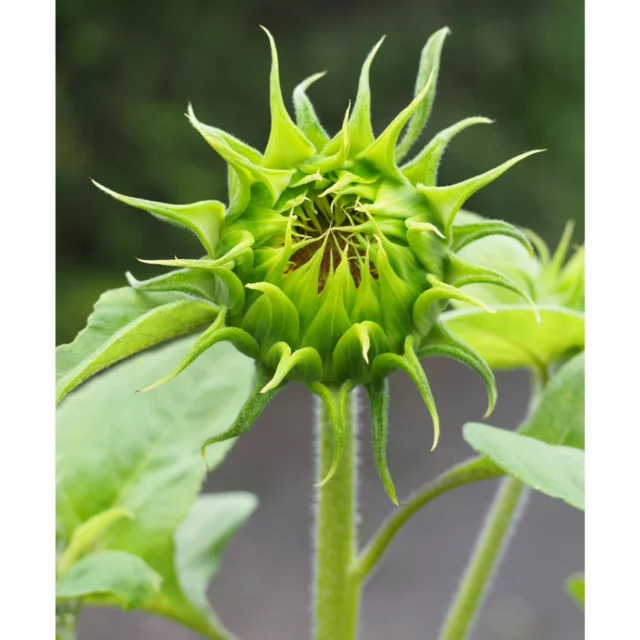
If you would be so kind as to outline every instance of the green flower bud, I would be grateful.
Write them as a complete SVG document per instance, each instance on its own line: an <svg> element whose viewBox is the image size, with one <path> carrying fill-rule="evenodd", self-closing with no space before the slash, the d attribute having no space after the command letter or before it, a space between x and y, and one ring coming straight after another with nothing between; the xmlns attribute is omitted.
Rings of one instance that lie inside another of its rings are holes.
<svg viewBox="0 0 640 640"><path fill-rule="evenodd" d="M498 269L527 291L536 304L560 306L578 311L584 311L584 246L575 246L573 254L569 257L574 226L573 222L569 220L553 255L547 245L534 231L525 230L536 249L536 255L532 255L518 242L507 235L499 236L485 237L459 249L459 255L467 260L485 267ZM511 291L485 284L475 284L463 288L469 293L493 305L520 304L518 296ZM487 224L485 219L468 211L461 211L456 220L456 224L464 225L471 230L476 224L481 225ZM453 306L462 307L467 306L464 302L453 300Z"/></svg>
<svg viewBox="0 0 640 640"><path fill-rule="evenodd" d="M188 121L228 164L229 204L212 201L173 205L126 197L100 186L113 197L196 234L207 254L201 258L144 261L177 269L142 283L130 277L130 285L142 291L181 291L213 301L221 307L217 318L174 372L159 382L173 378L211 345L228 340L258 363L258 386L232 428L217 440L236 436L248 429L271 396L290 380L301 381L330 405L336 431L333 473L340 458L342 411L327 388L364 385L370 394L373 418L375 459L386 489L395 502L395 492L386 465L387 375L401 368L415 382L433 419L436 445L440 428L437 409L419 357L447 354L479 372L488 387L490 413L496 398L494 378L488 366L474 350L451 335L439 321L439 315L452 299L490 310L485 303L461 288L472 283L488 283L506 288L535 307L528 292L501 271L469 262L458 254L461 247L489 235L502 234L514 239L533 252L527 235L505 222L485 221L455 226L456 216L467 199L534 151L522 154L485 173L451 186L436 185L437 168L448 142L466 127L491 121L480 117L468 118L438 133L411 161L401 163L428 120L434 98L441 49L448 31L445 27L431 36L422 53L414 98L377 137L373 133L370 114L369 70L382 40L371 51L363 65L353 108L347 107L341 129L331 138L321 124L305 91L324 74L313 75L297 86L293 94L296 122L289 116L281 93L276 45L268 31L272 57L270 84L271 131L264 154L220 129L201 123L189 105Z"/></svg>

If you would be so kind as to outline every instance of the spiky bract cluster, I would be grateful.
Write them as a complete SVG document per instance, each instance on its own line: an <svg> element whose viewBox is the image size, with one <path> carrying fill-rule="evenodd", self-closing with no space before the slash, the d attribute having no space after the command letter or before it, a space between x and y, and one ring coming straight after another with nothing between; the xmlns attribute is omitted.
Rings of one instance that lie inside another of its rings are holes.
<svg viewBox="0 0 640 640"><path fill-rule="evenodd" d="M130 278L130 285L144 291L175 290L206 298L221 306L217 317L170 379L205 350L220 341L229 341L258 362L259 386L231 430L216 440L234 436L249 428L268 399L289 380L301 380L326 401L335 418L335 469L341 453L342 410L329 387L342 387L344 397L354 385L365 385L371 398L376 462L388 491L395 501L395 492L386 468L387 404L386 376L403 368L417 385L432 416L437 444L439 424L435 403L418 357L444 354L458 359L477 370L488 386L490 411L496 399L492 372L478 354L449 334L437 318L450 300L461 300L486 309L486 305L460 288L471 283L490 283L507 288L530 301L527 292L499 271L466 262L456 254L463 246L488 235L505 234L532 250L526 235L511 225L493 220L453 226L456 215L468 198L530 153L525 153L481 175L450 186L436 186L437 167L449 140L469 126L491 121L480 117L467 118L437 134L412 160L401 162L420 134L431 112L442 45L449 30L445 28L432 35L422 52L414 100L375 138L370 119L369 69L382 40L372 49L363 66L353 109L347 108L341 130L331 138L319 122L306 91L323 73L306 78L294 91L296 122L289 116L281 93L277 53L270 33L272 64L270 80L271 132L264 154L222 130L200 123L190 106L187 118L229 166L229 205L210 200L187 205L171 205L126 197L104 189L116 198L196 233L207 253L204 258L147 261L179 269L142 283Z"/></svg>

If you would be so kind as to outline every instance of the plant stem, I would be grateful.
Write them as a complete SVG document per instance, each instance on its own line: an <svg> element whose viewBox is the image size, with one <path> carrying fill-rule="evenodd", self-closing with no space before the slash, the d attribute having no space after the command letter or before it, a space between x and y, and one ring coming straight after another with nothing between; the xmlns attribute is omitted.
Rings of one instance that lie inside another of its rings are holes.
<svg viewBox="0 0 640 640"><path fill-rule="evenodd" d="M455 597L450 607L438 640L466 640L470 635L479 609L489 590L492 578L515 530L519 516L524 510L530 491L521 481L513 477L507 477L501 481L497 494L483 526ZM548 379L548 370L545 368L532 374L532 391L529 402L528 415L532 412L537 405L541 392Z"/></svg>
<svg viewBox="0 0 640 640"><path fill-rule="evenodd" d="M502 480L497 494L479 537L455 598L450 608L440 635L440 640L464 640L469 636L477 613L485 596L501 555L506 548L514 524L515 516L522 510L529 492L519 479L508 477Z"/></svg>
<svg viewBox="0 0 640 640"><path fill-rule="evenodd" d="M413 493L403 504L388 517L360 554L351 572L357 580L364 581L380 561L387 548L400 530L412 516L430 501L454 488L475 482L504 475L501 469L486 459L475 457L451 468Z"/></svg>
<svg viewBox="0 0 640 640"><path fill-rule="evenodd" d="M345 446L339 465L333 477L324 485L317 489L316 521L314 636L315 640L356 640L361 587L359 582L353 579L349 571L355 557L357 544L356 519L356 476L357 472L356 427L356 391L347 396L345 423ZM323 402L318 401L317 440L317 476L319 482L330 469L333 456L333 430L329 414ZM338 389L332 391L338 401Z"/></svg>

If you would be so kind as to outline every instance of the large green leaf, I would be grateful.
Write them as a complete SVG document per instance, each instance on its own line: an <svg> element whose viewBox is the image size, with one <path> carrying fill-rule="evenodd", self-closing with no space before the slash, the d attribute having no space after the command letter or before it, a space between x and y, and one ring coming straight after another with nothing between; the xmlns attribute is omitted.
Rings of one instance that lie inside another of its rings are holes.
<svg viewBox="0 0 640 640"><path fill-rule="evenodd" d="M178 377L148 393L135 394L136 390L147 386L174 368L196 339L191 337L141 355L103 374L72 394L59 408L57 414L57 445L59 482L58 487L57 515L67 541L82 523L105 511L118 507L131 511L135 517L122 520L111 526L104 536L107 545L119 548L126 540L127 550L140 553L172 533L184 519L201 486L206 470L199 448L206 438L225 431L233 421L249 394L254 374L254 363L226 343L217 345L205 353ZM234 442L225 442L209 447L207 452L209 468L216 466Z"/></svg>
<svg viewBox="0 0 640 640"><path fill-rule="evenodd" d="M584 574L578 573L567 578L565 582L565 588L567 592L579 607L584 609L585 603L585 579Z"/></svg>
<svg viewBox="0 0 640 640"><path fill-rule="evenodd" d="M468 423L464 428L464 437L473 448L482 453L506 472L519 478L524 482L549 495L562 498L574 506L584 509L584 402L585 358L582 352L563 365L549 381L534 411L515 433L476 423Z"/></svg>
<svg viewBox="0 0 640 640"><path fill-rule="evenodd" d="M211 609L206 594L207 585L217 572L222 553L230 537L245 521L255 509L257 501L253 495L245 493L201 495L193 505L186 519L178 529L174 537L149 558L150 565L163 577L162 589L144 604L144 609L170 618L188 626L211 638L231 638L229 632L225 630Z"/></svg>
<svg viewBox="0 0 640 640"><path fill-rule="evenodd" d="M137 556L123 551L109 550L92 554L80 560L56 580L56 598L60 600L94 596L110 596L118 601L125 610L137 608L143 605L160 587L162 579L144 560Z"/></svg>
<svg viewBox="0 0 640 640"><path fill-rule="evenodd" d="M477 423L467 423L464 428L464 439L476 450L485 455L509 474L520 479L526 484L552 497L561 498L574 507L584 510L584 452L576 448L559 445L551 445L536 439L516 433Z"/></svg>
<svg viewBox="0 0 640 640"><path fill-rule="evenodd" d="M227 430L253 387L254 363L225 342L210 349L175 379L148 393L135 394L135 390L146 386L173 369L198 336L183 339L138 356L100 375L73 393L57 410L57 452L58 456L57 517L61 539L68 545L85 552L85 540L92 539L94 548L125 551L140 557L164 579L161 590L144 607L186 623L212 638L228 637L211 612L204 613L203 576L212 576L225 540L249 514L256 502L245 494L207 498L190 512L207 470L199 450L204 439ZM181 551L188 532L201 522L204 539L209 545L208 569L197 575L189 567L189 551ZM207 447L207 463L210 468L218 464L235 441L228 441ZM88 601L104 604L119 604L113 596L93 595ZM193 604L190 599L196 593L202 594ZM187 533L181 533L180 526L187 526Z"/></svg>
<svg viewBox="0 0 640 640"><path fill-rule="evenodd" d="M441 316L442 322L454 335L474 348L487 362L492 369L532 368L539 369L545 368L570 353L584 349L584 315L579 312L559 307L539 306L541 323L537 322L535 315L529 306L504 305L493 307L496 312L492 314L478 309L455 310L446 312Z"/></svg>
<svg viewBox="0 0 640 640"><path fill-rule="evenodd" d="M157 293L143 292L127 287L105 292L97 302L85 328L70 344L56 348L56 401L60 402L70 391L93 375L119 361L160 343L202 328L211 323L217 314L217 307L210 302L180 293Z"/></svg>

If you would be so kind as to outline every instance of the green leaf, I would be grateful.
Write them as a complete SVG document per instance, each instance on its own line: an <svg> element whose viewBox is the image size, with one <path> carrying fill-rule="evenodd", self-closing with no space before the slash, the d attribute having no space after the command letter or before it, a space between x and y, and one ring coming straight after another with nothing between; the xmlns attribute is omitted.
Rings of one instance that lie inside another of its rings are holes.
<svg viewBox="0 0 640 640"><path fill-rule="evenodd" d="M558 370L548 383L542 396L533 414L518 430L523 435L529 436L551 444L560 444L581 449L585 449L585 361L584 352L573 358Z"/></svg>
<svg viewBox="0 0 640 640"><path fill-rule="evenodd" d="M76 561L80 557L91 551L92 547L97 544L100 537L110 526L124 518L131 518L135 516L130 510L119 507L115 507L102 512L91 518L76 528L67 547L61 555L57 563L57 569L58 573L63 573L69 569Z"/></svg>
<svg viewBox="0 0 640 640"><path fill-rule="evenodd" d="M492 369L532 368L539 369L548 366L571 352L582 350L584 346L584 314L560 307L544 306L538 307L541 319L539 325L529 306L502 305L492 308L496 311L492 315L477 309L469 309L449 311L442 314L441 321L448 330L461 340L472 346L489 365Z"/></svg>
<svg viewBox="0 0 640 640"><path fill-rule="evenodd" d="M232 638L224 629L211 608L206 595L207 586L217 572L223 552L230 538L252 513L257 505L256 497L247 493L224 493L226 494L203 495L198 498L171 540L152 559L153 565L163 578L161 590L145 603L144 609L168 617L194 629L208 637L220 640Z"/></svg>
<svg viewBox="0 0 640 640"><path fill-rule="evenodd" d="M57 411L57 448L59 476L57 514L66 540L70 540L77 528L91 518L112 508L121 508L132 512L136 517L113 524L104 535L104 545L142 554L156 542L170 536L185 516L200 487L206 471L200 452L201 443L207 437L224 431L233 421L249 393L254 371L253 363L227 344L219 344L206 352L179 376L159 389L145 394L135 394L135 390L154 382L160 372L172 370L197 338L188 338L139 356L100 376L70 396ZM209 467L215 466L229 450L231 442L209 448Z"/></svg>
<svg viewBox="0 0 640 640"><path fill-rule="evenodd" d="M218 570L222 554L230 538L249 517L257 506L257 499L253 494L239 492L199 496L185 520L178 529L175 537L178 572L185 592L189 593L194 604L200 599L206 604L206 587Z"/></svg>
<svg viewBox="0 0 640 640"><path fill-rule="evenodd" d="M213 615L202 613L200 604L192 604L189 599L196 590L175 556L175 549L185 547L176 533L186 520L191 521L190 509L201 487L206 471L200 452L202 441L213 433L225 433L248 396L254 374L254 363L227 344L219 344L204 353L176 379L165 384L162 389L144 394L134 394L134 390L155 381L160 372L172 370L197 340L197 336L175 342L160 349L145 353L105 373L74 393L58 410L57 431L57 451L59 462L57 517L62 538L68 542L94 519L104 518L108 510L123 509L134 514L133 518L114 522L95 540L100 550L113 549L132 553L140 557L164 579L161 590L144 607L181 621L211 638L229 638ZM233 514L250 512L254 503L250 497L243 495L232 501L227 519L229 535L239 517ZM234 442L212 445L207 450L209 467L216 467ZM204 528L213 532L223 507L216 508L193 507L212 514ZM88 600L102 604L119 604L112 598L95 595ZM223 549L220 537L217 554Z"/></svg>
<svg viewBox="0 0 640 640"><path fill-rule="evenodd" d="M585 578L583 573L577 573L567 578L565 582L565 589L568 594L580 608L584 609L585 603Z"/></svg>
<svg viewBox="0 0 640 640"><path fill-rule="evenodd" d="M162 579L146 562L137 556L123 551L107 550L83 558L57 579L56 586L56 599L82 598L94 595L109 595L115 597L122 605L125 610L137 608L144 604L153 594L159 590Z"/></svg>
<svg viewBox="0 0 640 640"><path fill-rule="evenodd" d="M218 313L218 308L211 303L180 293L145 293L128 287L105 292L97 302L85 328L72 343L56 348L56 388L57 402L77 386L93 375L119 361L158 344L199 329L211 323Z"/></svg>
<svg viewBox="0 0 640 640"><path fill-rule="evenodd" d="M559 445L551 445L531 437L477 423L469 423L464 426L464 438L475 450L485 455L493 462L510 474L535 489L555 498L561 498L574 507L584 510L584 452L576 448Z"/></svg>

